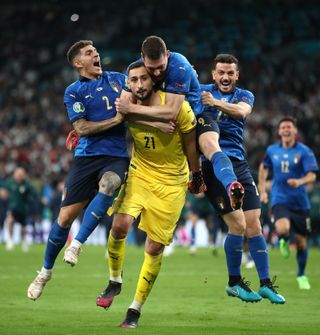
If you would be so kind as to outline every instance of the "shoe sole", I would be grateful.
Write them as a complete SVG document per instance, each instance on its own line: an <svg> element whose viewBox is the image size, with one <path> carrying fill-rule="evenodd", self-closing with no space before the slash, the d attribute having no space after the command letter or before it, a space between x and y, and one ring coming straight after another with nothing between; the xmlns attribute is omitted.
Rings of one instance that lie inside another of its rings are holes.
<svg viewBox="0 0 320 335"><path fill-rule="evenodd" d="M76 266L77 262L75 263L71 261L64 258L63 261L64 262L68 264L72 267Z"/></svg>
<svg viewBox="0 0 320 335"><path fill-rule="evenodd" d="M231 192L231 207L235 210L241 209L242 205L243 205L244 191L243 187L242 187L239 185L237 185Z"/></svg>
<svg viewBox="0 0 320 335"><path fill-rule="evenodd" d="M257 300L246 300L240 297L240 295L237 295L227 291L228 292L226 292L228 296L240 299L242 301L248 303L257 303L261 301L263 299Z"/></svg>

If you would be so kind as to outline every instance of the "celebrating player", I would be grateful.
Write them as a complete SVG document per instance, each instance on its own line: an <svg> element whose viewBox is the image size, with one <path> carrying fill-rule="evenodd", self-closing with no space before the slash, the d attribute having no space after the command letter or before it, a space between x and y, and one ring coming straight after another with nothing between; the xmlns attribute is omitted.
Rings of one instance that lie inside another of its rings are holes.
<svg viewBox="0 0 320 335"><path fill-rule="evenodd" d="M198 115L202 111L201 100L201 91L199 82L195 71L187 59L181 54L168 51L165 43L159 36L149 36L143 42L141 50L141 56L144 63L156 86L166 92L166 101L164 105L160 106L139 106L130 101L131 95L129 92L123 91L121 98L116 104L117 108L121 113L137 115L144 115L154 119L160 119L175 120L182 105L185 98L189 102L195 114ZM200 151L211 161L214 172L218 179L223 185L230 198L231 207L239 209L242 205L244 190L240 183L238 182L229 159L221 150L218 142L219 138L219 134L216 130L204 133L199 140Z"/></svg>
<svg viewBox="0 0 320 335"><path fill-rule="evenodd" d="M165 134L150 126L139 125L131 121L133 116L129 116L129 128L134 140L134 144L128 177L126 182L121 189L113 207L115 214L108 243L108 255L110 278L108 286L97 299L97 305L105 308L110 307L115 296L120 293L122 284L122 271L127 234L130 227L136 218L141 214L141 219L139 227L147 233L144 260L140 274L134 299L127 312L126 317L120 327L127 328L136 328L142 307L150 292L160 270L164 246L171 242L176 224L185 201L189 176L188 160L191 170L200 171L200 162L196 147L196 119L189 104L185 100L177 117L178 125L177 131L173 134ZM137 101L137 106L144 106L157 107L165 104L167 94L160 91L155 92L153 88L153 82L142 61L130 64L128 71L128 85ZM198 193L205 190L193 185Z"/></svg>
<svg viewBox="0 0 320 335"><path fill-rule="evenodd" d="M269 275L268 253L266 242L262 233L260 221L260 202L258 192L247 162L244 156L243 137L244 126L246 117L252 112L254 97L250 91L235 87L239 76L238 61L233 55L225 54L218 54L214 60L212 75L214 83L201 86L202 92L202 102L206 109L198 118L198 131L200 138L210 132L220 131L220 145L223 152L229 157L238 180L243 185L245 192L242 210L233 210L228 201L228 195L212 169L212 162L207 160L203 161L202 167L207 189L206 194L217 211L223 218L229 229L224 246L229 276L229 281L226 290L228 295L240 298L241 300L253 302L259 301L263 297L268 299L273 303L284 303L285 299L276 291ZM248 283L243 280L240 273L244 234L248 237L249 250L256 266L260 281L259 293L253 292L249 287Z"/></svg>
<svg viewBox="0 0 320 335"><path fill-rule="evenodd" d="M29 287L27 294L30 299L35 300L41 296L44 287L51 278L54 263L59 253L66 243L71 225L85 207L90 203L85 212L80 232L77 237L79 245L83 243L105 214L113 199L113 193L119 188L125 177L129 161L126 147L125 128L122 122L123 118L121 114L116 112L114 101L118 98L125 83L125 75L115 72L102 72L99 54L91 41L81 40L71 46L67 54L68 61L79 74L80 78L65 89L64 100L70 121L80 137L79 142L75 150L75 156L66 180L63 199L58 217L53 224L47 241L43 267ZM80 248L73 245L65 255L65 261L72 263Z"/></svg>
<svg viewBox="0 0 320 335"><path fill-rule="evenodd" d="M280 250L282 255L287 258L290 252L289 245L289 235L291 227L295 235L297 250L296 256L298 265L297 280L300 289L310 289L311 287L305 272L308 257L307 238L311 228L309 215L310 207L306 186L307 184L316 182L316 171L318 171L318 166L314 154L309 147L297 141L296 137L298 132L296 120L290 117L285 117L280 120L278 128L278 134L280 138L280 142L270 145L267 149L264 159L259 168L259 189L262 202L268 203L268 195L266 191L266 181L269 170L273 171L271 194L271 201L272 211L275 223L275 227L280 240Z"/></svg>

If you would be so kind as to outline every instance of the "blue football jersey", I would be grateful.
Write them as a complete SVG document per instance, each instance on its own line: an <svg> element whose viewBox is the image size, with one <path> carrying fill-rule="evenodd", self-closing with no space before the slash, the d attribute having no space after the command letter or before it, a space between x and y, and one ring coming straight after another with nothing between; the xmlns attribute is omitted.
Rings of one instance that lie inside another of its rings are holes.
<svg viewBox="0 0 320 335"><path fill-rule="evenodd" d="M263 162L263 167L273 170L273 176L271 194L271 204L272 206L280 204L288 206L291 210L305 210L310 208L310 204L307 193L305 184L297 188L294 188L288 185L287 180L291 178L302 178L309 172L318 170L317 162L314 154L309 147L299 142L297 142L292 148L284 148L280 142L268 146Z"/></svg>
<svg viewBox="0 0 320 335"><path fill-rule="evenodd" d="M160 83L156 83L156 87L166 92L176 94L181 94L185 95L186 99L191 106L195 115L200 114L202 106L201 103L201 90L196 71L193 68L189 62L186 57L181 54L174 52L170 52L166 74L164 80ZM140 59L136 61L141 61L144 59L140 58Z"/></svg>
<svg viewBox="0 0 320 335"><path fill-rule="evenodd" d="M243 133L245 123L245 119L233 119L223 112L214 107L203 106L203 110L212 112L219 126L220 132L220 138L219 142L221 149L227 156L234 157L240 160L244 160ZM211 93L215 99L222 100L229 103L235 103L244 102L253 107L254 101L254 96L252 92L236 87L235 90L227 94L221 92L218 88L216 84L211 84L207 85L201 84L201 91L206 91Z"/></svg>
<svg viewBox="0 0 320 335"><path fill-rule="evenodd" d="M84 118L89 121L101 121L112 118L116 115L116 109L114 104L115 100L119 97L121 92L125 85L126 78L124 74L113 72L104 72L98 80L92 80L82 77L77 81L68 86L65 91L64 98L64 103L66 107L69 119L72 123L81 118ZM124 122L101 133L88 136L81 136L78 144L75 150L75 156L89 156L106 155L118 157L128 157L126 142L126 130Z"/></svg>

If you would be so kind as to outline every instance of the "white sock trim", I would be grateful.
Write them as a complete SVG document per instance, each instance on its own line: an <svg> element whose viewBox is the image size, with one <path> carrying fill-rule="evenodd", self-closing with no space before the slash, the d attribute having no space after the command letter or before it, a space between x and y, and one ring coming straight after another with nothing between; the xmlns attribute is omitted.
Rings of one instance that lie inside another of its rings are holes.
<svg viewBox="0 0 320 335"><path fill-rule="evenodd" d="M143 304L134 300L130 306L129 307L129 308L134 309L140 312L141 308L142 308Z"/></svg>

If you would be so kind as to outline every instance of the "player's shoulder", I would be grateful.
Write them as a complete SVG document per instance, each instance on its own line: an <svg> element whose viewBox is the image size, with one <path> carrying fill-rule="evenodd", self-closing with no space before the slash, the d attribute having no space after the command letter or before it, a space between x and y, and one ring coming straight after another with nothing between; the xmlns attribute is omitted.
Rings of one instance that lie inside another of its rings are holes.
<svg viewBox="0 0 320 335"><path fill-rule="evenodd" d="M114 71L104 71L102 75L105 77L107 77L109 79L117 79L122 80L126 78L126 75L122 73Z"/></svg>
<svg viewBox="0 0 320 335"><path fill-rule="evenodd" d="M73 82L69 85L67 86L65 90L65 94L73 92L77 92L82 85L80 79L77 79L79 80Z"/></svg>
<svg viewBox="0 0 320 335"><path fill-rule="evenodd" d="M190 63L185 56L179 53L175 52L170 52L169 63L169 67L170 67L177 70L179 69L184 70L182 69L188 70L192 69L192 67Z"/></svg>
<svg viewBox="0 0 320 335"><path fill-rule="evenodd" d="M237 95L250 97L254 97L254 94L249 90L238 87L236 87L235 90L235 92Z"/></svg>
<svg viewBox="0 0 320 335"><path fill-rule="evenodd" d="M280 142L276 142L271 144L267 147L267 151L271 152L269 151L273 152L277 150L281 149L281 147Z"/></svg>
<svg viewBox="0 0 320 335"><path fill-rule="evenodd" d="M301 142L297 141L295 146L297 150L298 149L299 149L303 151L304 152L312 152L312 149L308 146L305 144Z"/></svg>

